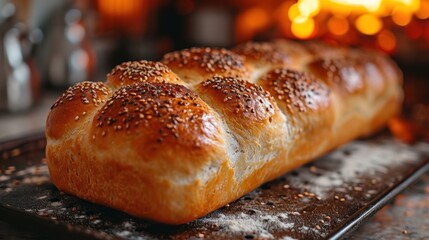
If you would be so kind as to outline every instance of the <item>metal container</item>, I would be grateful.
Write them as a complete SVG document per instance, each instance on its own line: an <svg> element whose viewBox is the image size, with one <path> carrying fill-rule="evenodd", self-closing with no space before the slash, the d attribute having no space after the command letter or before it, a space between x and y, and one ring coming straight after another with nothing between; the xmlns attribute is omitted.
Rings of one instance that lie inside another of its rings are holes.
<svg viewBox="0 0 429 240"><path fill-rule="evenodd" d="M0 110L4 110L14 112L23 111L29 109L38 98L40 89L40 81L38 72L29 55L32 47L32 43L23 24L18 22L15 17L16 9L14 5L10 3L4 3L0 8Z"/></svg>

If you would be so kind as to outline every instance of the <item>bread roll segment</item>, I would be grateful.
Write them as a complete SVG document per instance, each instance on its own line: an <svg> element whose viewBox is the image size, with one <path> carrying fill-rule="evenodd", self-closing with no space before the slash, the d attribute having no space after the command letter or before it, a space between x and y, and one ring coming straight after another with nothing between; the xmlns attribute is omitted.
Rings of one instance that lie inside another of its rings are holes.
<svg viewBox="0 0 429 240"><path fill-rule="evenodd" d="M352 139L370 134L382 127L393 116L399 112L402 99L402 76L397 66L384 55L367 51L331 47L318 43L300 43L277 40L264 43L246 43L231 50L222 49L196 48L169 53L159 62L142 61L122 63L108 74L106 83L79 83L67 90L52 107L47 119L46 132L47 141L46 158L52 181L60 190L95 203L103 204L135 216L169 224L186 223L204 215L242 196L260 185L304 164Z"/></svg>

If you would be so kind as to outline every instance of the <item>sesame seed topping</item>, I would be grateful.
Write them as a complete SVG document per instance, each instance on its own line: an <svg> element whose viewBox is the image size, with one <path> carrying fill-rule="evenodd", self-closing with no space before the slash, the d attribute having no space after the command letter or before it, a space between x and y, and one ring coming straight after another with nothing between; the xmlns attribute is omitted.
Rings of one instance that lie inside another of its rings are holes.
<svg viewBox="0 0 429 240"><path fill-rule="evenodd" d="M315 110L321 107L327 107L330 102L329 96L330 92L326 85L311 76L301 72L284 68L278 68L273 70L263 77L261 81L270 93L280 101L285 102L289 110L296 109L301 112L306 112L310 110Z"/></svg>
<svg viewBox="0 0 429 240"><path fill-rule="evenodd" d="M262 43L254 42L248 42L238 46L233 49L233 51L241 55L243 55L248 59L259 62L264 62L272 64L286 64L290 62L289 56L282 52L275 44L267 42Z"/></svg>
<svg viewBox="0 0 429 240"><path fill-rule="evenodd" d="M326 79L333 84L338 86L343 89L347 92L352 93L358 91L364 87L364 79L361 77L365 75L361 70L362 64L359 60L351 58L326 58L322 59L319 59L309 64L313 72L321 74L321 78Z"/></svg>
<svg viewBox="0 0 429 240"><path fill-rule="evenodd" d="M166 54L161 61L168 66L174 66L176 63L181 69L185 66L196 66L200 68L204 71L210 73L218 72L218 71L222 72L237 71L241 73L245 73L244 61L243 57L225 49L197 48L192 48Z"/></svg>
<svg viewBox="0 0 429 240"><path fill-rule="evenodd" d="M122 133L129 134L132 129L139 128L145 128L145 131L154 131L156 134L146 134L153 137L153 141L157 143L164 142L168 137L176 139L181 138L181 133L189 128L190 124L198 123L202 121L208 109L201 106L202 102L195 93L181 85L169 83L147 83L143 82L123 87L117 90L102 109L98 112L96 118L98 127L102 127L101 131L106 133L113 129L112 133Z"/></svg>
<svg viewBox="0 0 429 240"><path fill-rule="evenodd" d="M84 104L88 104L92 102L100 101L106 97L111 91L105 87L103 83L99 82L81 82L68 88L56 101L51 108L52 109L69 102L75 101L73 100L78 99Z"/></svg>
<svg viewBox="0 0 429 240"><path fill-rule="evenodd" d="M220 76L215 76L205 81L200 84L200 90L198 91L207 92L214 97L219 98L218 101L227 106L228 110L237 114L242 112L245 117L251 117L260 120L267 120L274 115L275 111L273 106L274 100L270 94L261 87L255 85L240 78Z"/></svg>
<svg viewBox="0 0 429 240"><path fill-rule="evenodd" d="M125 62L113 68L111 72L107 76L109 82L118 82L118 85L121 86L127 85L138 82L176 82L180 81L172 72L169 68L160 62L155 62L143 60L139 61L133 61ZM172 73L173 79L169 79L169 75L167 75Z"/></svg>

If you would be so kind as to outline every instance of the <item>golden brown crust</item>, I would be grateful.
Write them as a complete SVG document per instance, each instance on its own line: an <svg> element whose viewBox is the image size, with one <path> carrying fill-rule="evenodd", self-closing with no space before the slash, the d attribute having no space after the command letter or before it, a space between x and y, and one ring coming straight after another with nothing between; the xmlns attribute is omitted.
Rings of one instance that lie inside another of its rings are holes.
<svg viewBox="0 0 429 240"><path fill-rule="evenodd" d="M181 77L183 81L193 84L198 83L215 75L230 76L246 76L247 72L243 57L225 49L199 48L192 48L165 54L162 60L162 62L169 67Z"/></svg>
<svg viewBox="0 0 429 240"><path fill-rule="evenodd" d="M362 68L360 62L352 58L324 58L322 59L318 59L314 61L309 64L309 68L310 72L319 78L326 81L329 86L336 88L340 91L344 92L344 94L351 94L362 93L366 91L366 86L365 75Z"/></svg>
<svg viewBox="0 0 429 240"><path fill-rule="evenodd" d="M258 83L271 93L277 101L279 107L288 117L289 124L294 127L289 129L292 137L290 141L292 145L288 154L289 157L299 162L303 159L308 159L319 153L319 149L326 148L325 143L330 141L331 132L334 119L334 107L332 103L332 95L327 85L323 82L306 73L285 68L276 68L265 75Z"/></svg>
<svg viewBox="0 0 429 240"><path fill-rule="evenodd" d="M291 63L291 58L286 53L281 51L279 47L274 44L266 42L261 43L259 42L249 42L239 45L232 50L240 55L245 56L247 61L248 60L257 65L263 64L278 65L276 64L283 65L287 65Z"/></svg>
<svg viewBox="0 0 429 240"><path fill-rule="evenodd" d="M181 85L166 83L138 83L120 88L95 115L91 130L94 145L105 146L117 141L127 141L132 149L137 153L142 161L149 161L158 154L175 154L173 149L195 154L210 147L209 145L219 141L220 127L207 105L193 92ZM174 159L164 158L169 161ZM190 159L182 159L187 161Z"/></svg>
<svg viewBox="0 0 429 240"><path fill-rule="evenodd" d="M56 101L47 119L46 134L47 140L46 155L52 181L61 190L88 200L124 211L132 215L170 224L179 224L194 220L238 198L261 184L305 163L354 138L371 134L382 126L399 111L402 99L402 76L395 64L385 56L371 52L331 47L316 43L301 44L277 39L270 43L248 43L236 48L236 53L223 49L194 48L168 54L163 59L164 64L146 61L130 62L119 65L108 75L106 84L83 82L71 88Z"/></svg>
<svg viewBox="0 0 429 240"><path fill-rule="evenodd" d="M248 82L240 78L216 76L201 83L197 91L203 96L211 99L211 103L220 106L224 114L236 118L234 121L239 121L239 119L243 119L251 121L262 121L267 120L274 115L274 101L269 93L261 87Z"/></svg>
<svg viewBox="0 0 429 240"><path fill-rule="evenodd" d="M302 72L285 68L276 68L268 73L258 82L280 102L282 102L287 105L286 110L291 113L298 111L300 112L315 111L322 111L330 105L330 90L325 84L316 79L312 76Z"/></svg>
<svg viewBox="0 0 429 240"><path fill-rule="evenodd" d="M125 62L113 68L111 72L107 75L107 79L106 84L114 88L117 88L135 83L142 82L166 82L180 84L184 83L179 79L177 75L172 72L170 68L159 62L155 62L142 60L140 61L133 61Z"/></svg>
<svg viewBox="0 0 429 240"><path fill-rule="evenodd" d="M70 88L58 98L52 107L46 123L46 131L47 137L55 139L61 139L70 129L77 128L82 124L83 119L90 118L92 112L103 105L111 94L111 91L101 82L96 83L92 82L81 82Z"/></svg>
<svg viewBox="0 0 429 240"><path fill-rule="evenodd" d="M310 41L303 44L303 45L310 54L313 55L313 58L337 58L340 56L344 57L345 56L350 55L350 49L345 48L337 46L333 46L323 43L315 41Z"/></svg>

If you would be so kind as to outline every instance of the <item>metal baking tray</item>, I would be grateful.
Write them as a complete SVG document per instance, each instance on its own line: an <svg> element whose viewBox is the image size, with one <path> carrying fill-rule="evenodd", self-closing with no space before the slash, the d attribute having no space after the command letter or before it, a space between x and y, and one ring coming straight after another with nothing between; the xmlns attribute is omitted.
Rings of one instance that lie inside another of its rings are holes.
<svg viewBox="0 0 429 240"><path fill-rule="evenodd" d="M234 239L337 239L345 237L396 195L417 179L420 175L429 169L429 143L421 142L411 145L406 145L394 140L387 132L370 138L357 140L343 146L307 165L288 173L277 179L262 186L237 200L206 216L184 225L170 226L146 221L106 207L94 204L60 192L50 181L47 167L44 161L44 150L46 141L42 133L18 139L0 143L0 219L10 224L35 231L44 238L63 239Z"/></svg>

